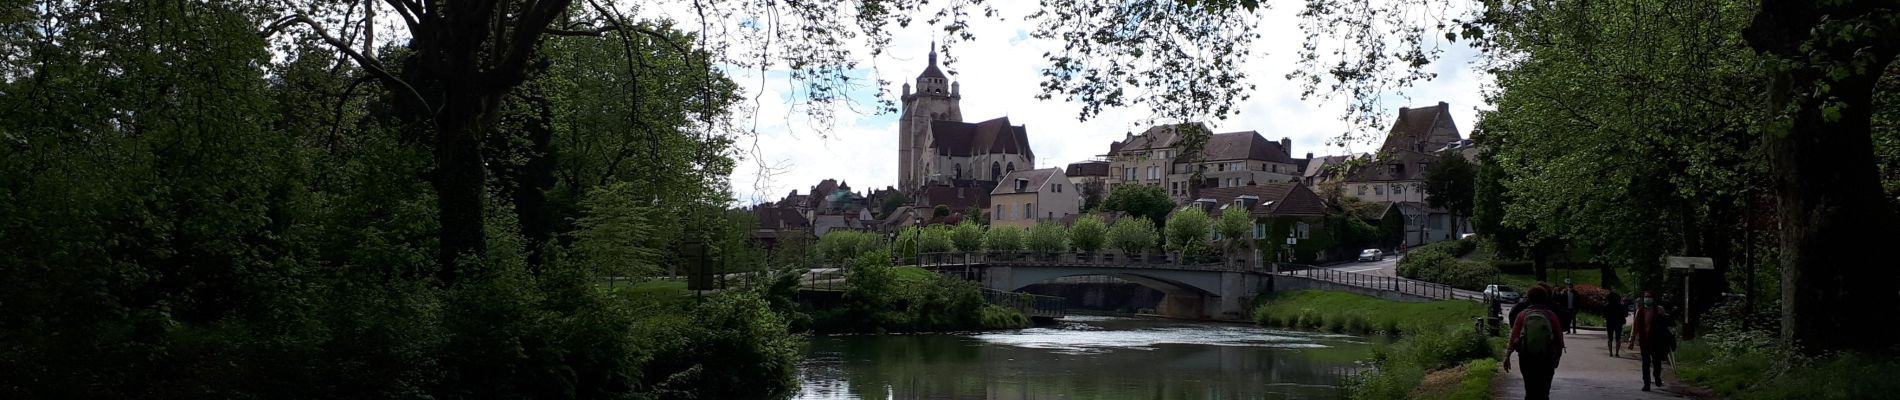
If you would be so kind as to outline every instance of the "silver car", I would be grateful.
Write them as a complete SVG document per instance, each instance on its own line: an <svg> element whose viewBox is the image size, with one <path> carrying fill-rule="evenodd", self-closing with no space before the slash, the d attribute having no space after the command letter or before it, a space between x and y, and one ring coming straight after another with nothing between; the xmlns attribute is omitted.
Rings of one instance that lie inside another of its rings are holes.
<svg viewBox="0 0 1900 400"><path fill-rule="evenodd" d="M1360 254L1358 258L1359 261L1378 261L1383 259L1384 257L1382 250L1376 249L1364 249Z"/></svg>
<svg viewBox="0 0 1900 400"><path fill-rule="evenodd" d="M1508 286L1493 284L1486 287L1483 292L1485 297L1504 304L1513 304L1519 302L1522 296L1519 292Z"/></svg>

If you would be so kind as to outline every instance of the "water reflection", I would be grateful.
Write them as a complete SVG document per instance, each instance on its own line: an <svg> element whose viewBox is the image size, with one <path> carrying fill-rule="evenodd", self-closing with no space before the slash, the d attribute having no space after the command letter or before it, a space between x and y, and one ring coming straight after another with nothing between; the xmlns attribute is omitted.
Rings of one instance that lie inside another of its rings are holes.
<svg viewBox="0 0 1900 400"><path fill-rule="evenodd" d="M1369 354L1370 344L1356 337L1270 330L1241 325L1192 323L1147 319L1073 316L1058 326L1002 333L816 337L799 371L803 391L794 398L807 399L1219 399L1344 398L1340 379Z"/></svg>

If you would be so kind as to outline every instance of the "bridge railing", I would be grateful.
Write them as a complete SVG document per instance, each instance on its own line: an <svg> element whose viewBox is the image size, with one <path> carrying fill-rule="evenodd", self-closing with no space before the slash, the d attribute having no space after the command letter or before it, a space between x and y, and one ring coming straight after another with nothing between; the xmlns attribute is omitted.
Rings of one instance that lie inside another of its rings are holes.
<svg viewBox="0 0 1900 400"><path fill-rule="evenodd" d="M998 265L1021 266L1044 265L1121 267L1159 267L1191 269L1228 270L1250 268L1250 263L1244 258L1224 258L1220 256L1203 256L1199 255L1179 256L1172 254L1138 254L1130 255L1115 251L1096 252L1092 253L1068 252L1046 253L1040 252L1008 251L1004 252L970 252L920 253L917 257L917 265L928 267L971 265Z"/></svg>
<svg viewBox="0 0 1900 400"><path fill-rule="evenodd" d="M1458 299L1475 300L1477 299L1448 285L1404 278L1340 271L1335 269L1323 268L1307 265L1279 263L1276 270L1283 275L1306 277L1332 283L1365 288L1392 291L1435 299Z"/></svg>

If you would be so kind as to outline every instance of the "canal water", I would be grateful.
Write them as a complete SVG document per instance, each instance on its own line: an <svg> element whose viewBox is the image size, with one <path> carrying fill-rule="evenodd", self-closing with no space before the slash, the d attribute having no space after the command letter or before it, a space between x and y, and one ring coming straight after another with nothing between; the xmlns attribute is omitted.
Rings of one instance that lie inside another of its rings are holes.
<svg viewBox="0 0 1900 400"><path fill-rule="evenodd" d="M1360 337L1265 329L1242 324L1187 322L1145 318L1072 315L1051 326L1004 332L949 334L815 336L797 374L802 389L793 399L1345 399L1344 381L1371 355L1371 341Z"/></svg>

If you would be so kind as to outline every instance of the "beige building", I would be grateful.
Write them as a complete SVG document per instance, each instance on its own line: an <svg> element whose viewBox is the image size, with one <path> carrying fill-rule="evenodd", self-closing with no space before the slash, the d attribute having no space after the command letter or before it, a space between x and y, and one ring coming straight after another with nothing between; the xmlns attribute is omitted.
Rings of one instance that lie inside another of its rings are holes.
<svg viewBox="0 0 1900 400"><path fill-rule="evenodd" d="M1004 176L990 194L991 209L990 222L992 226L1012 225L1027 228L1039 222L1053 222L1079 212L1079 199L1076 195L1075 187L1060 168L1046 168L1013 172Z"/></svg>
<svg viewBox="0 0 1900 400"><path fill-rule="evenodd" d="M1203 147L1201 161L1192 163L1183 162L1179 125L1153 127L1139 135L1130 135L1125 140L1112 143L1108 157L1110 165L1106 191L1112 192L1113 188L1125 184L1146 184L1162 187L1177 204L1189 202L1193 188L1218 188L1298 181L1300 177L1299 166L1290 156L1290 139L1284 138L1277 142L1266 140L1256 131L1247 131L1212 134ZM1195 183L1193 175L1197 168L1201 174L1201 180Z"/></svg>
<svg viewBox="0 0 1900 400"><path fill-rule="evenodd" d="M1460 154L1475 153L1462 138L1445 102L1433 106L1420 108L1400 108L1398 117L1375 158L1347 173L1341 188L1345 195L1373 202L1388 202L1398 204L1406 220L1407 229L1403 245L1413 246L1451 239L1472 231L1463 219L1444 210L1429 208L1424 183L1427 170L1443 151L1454 151Z"/></svg>

